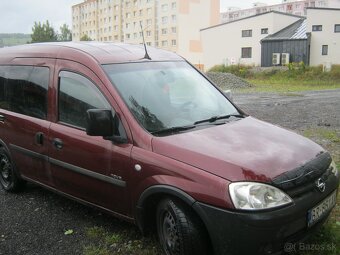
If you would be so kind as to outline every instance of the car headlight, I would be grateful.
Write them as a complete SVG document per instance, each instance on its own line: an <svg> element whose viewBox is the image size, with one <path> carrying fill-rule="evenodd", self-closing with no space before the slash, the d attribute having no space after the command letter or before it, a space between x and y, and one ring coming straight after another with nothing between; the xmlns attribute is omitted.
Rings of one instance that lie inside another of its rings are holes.
<svg viewBox="0 0 340 255"><path fill-rule="evenodd" d="M286 194L282 191L275 187L266 184L253 182L236 182L229 185L229 190L233 204L237 209L250 210L257 210L273 208L285 205L292 203L292 199Z"/></svg>
<svg viewBox="0 0 340 255"><path fill-rule="evenodd" d="M334 174L337 178L339 173L338 170L334 161L332 161L331 166L331 170L332 174Z"/></svg>

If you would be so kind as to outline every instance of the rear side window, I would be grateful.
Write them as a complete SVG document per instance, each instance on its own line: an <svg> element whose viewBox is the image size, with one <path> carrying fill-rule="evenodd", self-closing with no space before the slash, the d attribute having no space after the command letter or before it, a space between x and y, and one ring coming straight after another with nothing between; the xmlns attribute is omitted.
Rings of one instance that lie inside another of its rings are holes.
<svg viewBox="0 0 340 255"><path fill-rule="evenodd" d="M47 95L49 79L49 68L45 67L21 66L0 66L0 108L40 119L46 119L47 115Z"/></svg>
<svg viewBox="0 0 340 255"><path fill-rule="evenodd" d="M111 109L110 105L95 85L88 79L81 75L72 72L62 71L59 76L59 121L67 124L85 129L86 127L86 113L88 109Z"/></svg>

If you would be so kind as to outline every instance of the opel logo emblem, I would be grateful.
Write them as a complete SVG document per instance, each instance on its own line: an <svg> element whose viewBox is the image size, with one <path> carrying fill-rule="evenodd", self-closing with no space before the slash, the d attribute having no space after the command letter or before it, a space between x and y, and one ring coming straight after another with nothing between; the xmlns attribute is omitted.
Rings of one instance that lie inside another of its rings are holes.
<svg viewBox="0 0 340 255"><path fill-rule="evenodd" d="M316 185L318 189L320 192L324 192L326 187L326 185L324 181L323 181L320 177L317 181Z"/></svg>

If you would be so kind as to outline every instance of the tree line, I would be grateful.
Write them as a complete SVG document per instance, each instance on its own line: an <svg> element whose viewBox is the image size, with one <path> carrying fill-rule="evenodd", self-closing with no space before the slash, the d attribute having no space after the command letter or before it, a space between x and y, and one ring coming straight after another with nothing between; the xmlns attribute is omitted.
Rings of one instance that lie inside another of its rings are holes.
<svg viewBox="0 0 340 255"><path fill-rule="evenodd" d="M67 41L72 41L72 32L69 28L67 24L63 24L60 28L60 33L53 28L48 20L44 23L39 22L35 22L33 28L32 26L31 43L46 42ZM90 38L86 35L79 39L82 41L91 41L91 38Z"/></svg>
<svg viewBox="0 0 340 255"><path fill-rule="evenodd" d="M66 41L71 41L72 39L72 33L67 24L63 24L60 28L60 32L58 35L58 32L51 26L49 21L48 20L44 23L39 22L35 22L33 27L32 28L31 41L32 43L45 42Z"/></svg>

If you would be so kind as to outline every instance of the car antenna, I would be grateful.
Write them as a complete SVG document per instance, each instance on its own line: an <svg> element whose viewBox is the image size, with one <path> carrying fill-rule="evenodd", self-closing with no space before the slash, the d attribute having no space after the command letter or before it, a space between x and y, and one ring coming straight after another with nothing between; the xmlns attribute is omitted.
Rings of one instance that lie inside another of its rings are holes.
<svg viewBox="0 0 340 255"><path fill-rule="evenodd" d="M144 55L143 59L147 59L151 60L151 58L148 53L146 45L143 31L142 22L143 21L140 21L141 33L142 33L143 43L145 51L145 55Z"/></svg>

